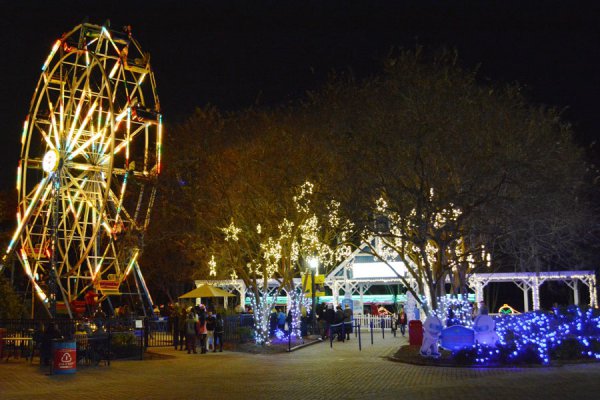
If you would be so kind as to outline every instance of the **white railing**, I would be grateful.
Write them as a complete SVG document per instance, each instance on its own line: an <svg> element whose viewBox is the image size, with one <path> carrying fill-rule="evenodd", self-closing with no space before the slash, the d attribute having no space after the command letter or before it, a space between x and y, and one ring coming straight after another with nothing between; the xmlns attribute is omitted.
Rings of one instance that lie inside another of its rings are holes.
<svg viewBox="0 0 600 400"><path fill-rule="evenodd" d="M373 329L381 329L381 324L383 320L384 329L390 329L391 325L392 317L390 316L382 316L367 314L354 314L354 323L360 323L361 326L361 330L365 329L366 330L370 329L371 321L373 324Z"/></svg>

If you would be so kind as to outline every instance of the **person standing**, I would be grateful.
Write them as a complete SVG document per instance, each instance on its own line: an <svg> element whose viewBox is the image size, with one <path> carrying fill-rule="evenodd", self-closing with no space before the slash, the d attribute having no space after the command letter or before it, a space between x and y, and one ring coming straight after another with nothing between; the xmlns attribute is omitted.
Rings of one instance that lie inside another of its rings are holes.
<svg viewBox="0 0 600 400"><path fill-rule="evenodd" d="M346 338L346 340L350 340L350 335L352 332L352 310L348 304L345 305L344 314L344 326Z"/></svg>
<svg viewBox="0 0 600 400"><path fill-rule="evenodd" d="M187 315L185 322L185 328L186 346L187 354L191 354L192 350L195 355L197 353L196 346L196 322L194 314L192 310L190 310Z"/></svg>
<svg viewBox="0 0 600 400"><path fill-rule="evenodd" d="M54 339L63 338L59 330L58 330L53 322L50 322L45 330L42 335L41 339L40 352L41 364L45 366L49 366L52 356L52 344Z"/></svg>
<svg viewBox="0 0 600 400"><path fill-rule="evenodd" d="M281 308L278 314L278 329L283 332L285 332L286 315Z"/></svg>
<svg viewBox="0 0 600 400"><path fill-rule="evenodd" d="M215 321L214 340L214 346L213 352L216 352L216 348L217 342L218 340L219 346L219 352L223 352L223 342L224 326L224 322L220 314L218 314L217 312Z"/></svg>
<svg viewBox="0 0 600 400"><path fill-rule="evenodd" d="M186 321L188 314L183 304L179 310L178 328L177 326L179 338L178 339L179 346L179 350L183 350L184 348L186 337Z"/></svg>
<svg viewBox="0 0 600 400"><path fill-rule="evenodd" d="M300 321L300 334L303 338L304 337L308 335L308 315L306 307L303 305L301 306Z"/></svg>
<svg viewBox="0 0 600 400"><path fill-rule="evenodd" d="M276 308L272 308L269 318L269 336L271 337L275 335L275 331L277 330L278 322L278 316Z"/></svg>
<svg viewBox="0 0 600 400"><path fill-rule="evenodd" d="M332 337L333 333L331 327L332 324L334 324L335 318L335 312L333 308L333 304L328 304L327 309L325 312L325 330L326 334L325 337Z"/></svg>
<svg viewBox="0 0 600 400"><path fill-rule="evenodd" d="M327 307L325 303L321 303L321 304L317 306L317 312L318 324L321 337L324 340L327 334L326 329L326 317L325 319L326 307Z"/></svg>
<svg viewBox="0 0 600 400"><path fill-rule="evenodd" d="M176 303L175 305L171 305L170 310L169 308L170 313L169 318L169 323L171 327L174 349L177 350L179 343L179 323L180 313L178 309L178 304Z"/></svg>
<svg viewBox="0 0 600 400"><path fill-rule="evenodd" d="M212 311L209 311L208 314L206 321L207 337L207 351L211 351L211 345L213 350L216 348L215 345L215 341L214 336L216 319L214 315L213 316Z"/></svg>
<svg viewBox="0 0 600 400"><path fill-rule="evenodd" d="M206 340L207 334L206 317L206 313L204 305L200 305L199 309L199 313L197 323L197 333L199 338L201 349L201 354L206 354Z"/></svg>
<svg viewBox="0 0 600 400"><path fill-rule="evenodd" d="M476 302L473 302L471 305L471 319L474 320L479 314L478 307Z"/></svg>
<svg viewBox="0 0 600 400"><path fill-rule="evenodd" d="M484 301L481 301L479 307L479 315L488 315L489 311L488 307L487 306Z"/></svg>
<svg viewBox="0 0 600 400"><path fill-rule="evenodd" d="M339 341L343 341L344 339L344 335L343 333L344 329L343 324L344 326L344 313L342 309L341 305L338 304L336 308L334 320L334 324L336 325L337 336L337 340Z"/></svg>
<svg viewBox="0 0 600 400"><path fill-rule="evenodd" d="M399 312L398 317L398 325L399 325L402 336L405 336L407 321L408 323L408 318L406 313L404 309L404 307L402 307Z"/></svg>

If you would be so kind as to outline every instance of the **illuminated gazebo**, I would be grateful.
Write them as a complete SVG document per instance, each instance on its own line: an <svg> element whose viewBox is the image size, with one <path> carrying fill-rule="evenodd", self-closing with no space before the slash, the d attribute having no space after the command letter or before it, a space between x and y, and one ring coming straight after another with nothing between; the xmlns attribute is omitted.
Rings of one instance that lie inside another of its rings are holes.
<svg viewBox="0 0 600 400"><path fill-rule="evenodd" d="M334 303L339 303L340 293L343 289L345 297L358 296L360 304L359 308L362 312L365 300L365 295L372 286L381 285L401 285L406 286L407 284L416 289L417 283L409 274L404 262L397 260L387 263L377 260L374 255L370 252L369 244L365 242L326 276L325 283L332 291L333 299Z"/></svg>
<svg viewBox="0 0 600 400"><path fill-rule="evenodd" d="M399 260L388 263L381 262L371 253L369 244L365 242L326 276L325 282L332 290L334 302L339 303L340 292L342 289L347 296L359 295L362 308L364 304L364 294L374 285L408 285L416 290L417 282L408 272L405 264ZM590 294L589 307L598 307L595 271L555 271L534 273L530 272L494 273L475 273L468 276L467 281L469 288L475 292L475 298L477 302L483 301L483 289L487 284L495 282L512 282L522 289L524 298L524 312L529 311L529 292L531 291L533 302L533 310L540 310L540 295L539 288L545 281L561 281L565 283L574 291L574 305L580 305L580 282L587 286ZM376 246L375 238L372 243Z"/></svg>
<svg viewBox="0 0 600 400"><path fill-rule="evenodd" d="M551 271L537 273L529 272L497 273L481 273L473 274L468 277L468 284L471 289L475 291L477 302L483 301L483 289L487 284L495 282L510 282L514 283L523 291L524 305L524 312L529 311L529 292L531 289L533 302L533 310L540 310L540 298L539 287L546 281L561 281L565 283L573 290L574 298L574 304L578 306L580 301L579 294L579 281L587 286L590 294L589 307L598 307L595 271Z"/></svg>

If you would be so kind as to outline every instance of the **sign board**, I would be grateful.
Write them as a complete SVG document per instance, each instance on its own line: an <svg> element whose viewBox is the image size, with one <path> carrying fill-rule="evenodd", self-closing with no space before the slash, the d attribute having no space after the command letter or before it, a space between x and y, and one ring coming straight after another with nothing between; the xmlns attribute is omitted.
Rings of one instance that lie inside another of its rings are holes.
<svg viewBox="0 0 600 400"><path fill-rule="evenodd" d="M475 333L473 329L458 325L453 325L455 326L448 327L442 330L441 335L441 346L446 349L453 351L456 351L465 348L471 348L474 344L474 337Z"/></svg>
<svg viewBox="0 0 600 400"><path fill-rule="evenodd" d="M315 275L315 297L325 296L326 294L324 290L325 275ZM312 278L311 274L303 274L302 277L302 283L303 291L306 297L312 297Z"/></svg>
<svg viewBox="0 0 600 400"><path fill-rule="evenodd" d="M345 298L341 301L342 305L342 308L345 309L347 304L353 311L353 302L351 298Z"/></svg>

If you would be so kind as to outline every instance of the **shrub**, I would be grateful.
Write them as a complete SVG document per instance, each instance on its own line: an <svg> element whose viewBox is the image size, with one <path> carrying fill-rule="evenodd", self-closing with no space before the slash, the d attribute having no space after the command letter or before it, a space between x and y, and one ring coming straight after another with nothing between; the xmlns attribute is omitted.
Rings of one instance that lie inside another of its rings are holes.
<svg viewBox="0 0 600 400"><path fill-rule="evenodd" d="M17 319L22 317L25 311L23 303L12 287L7 279L0 273L0 319Z"/></svg>
<svg viewBox="0 0 600 400"><path fill-rule="evenodd" d="M254 336L254 330L248 327L241 327L238 329L238 333L240 337L240 342L243 343L253 340Z"/></svg>

